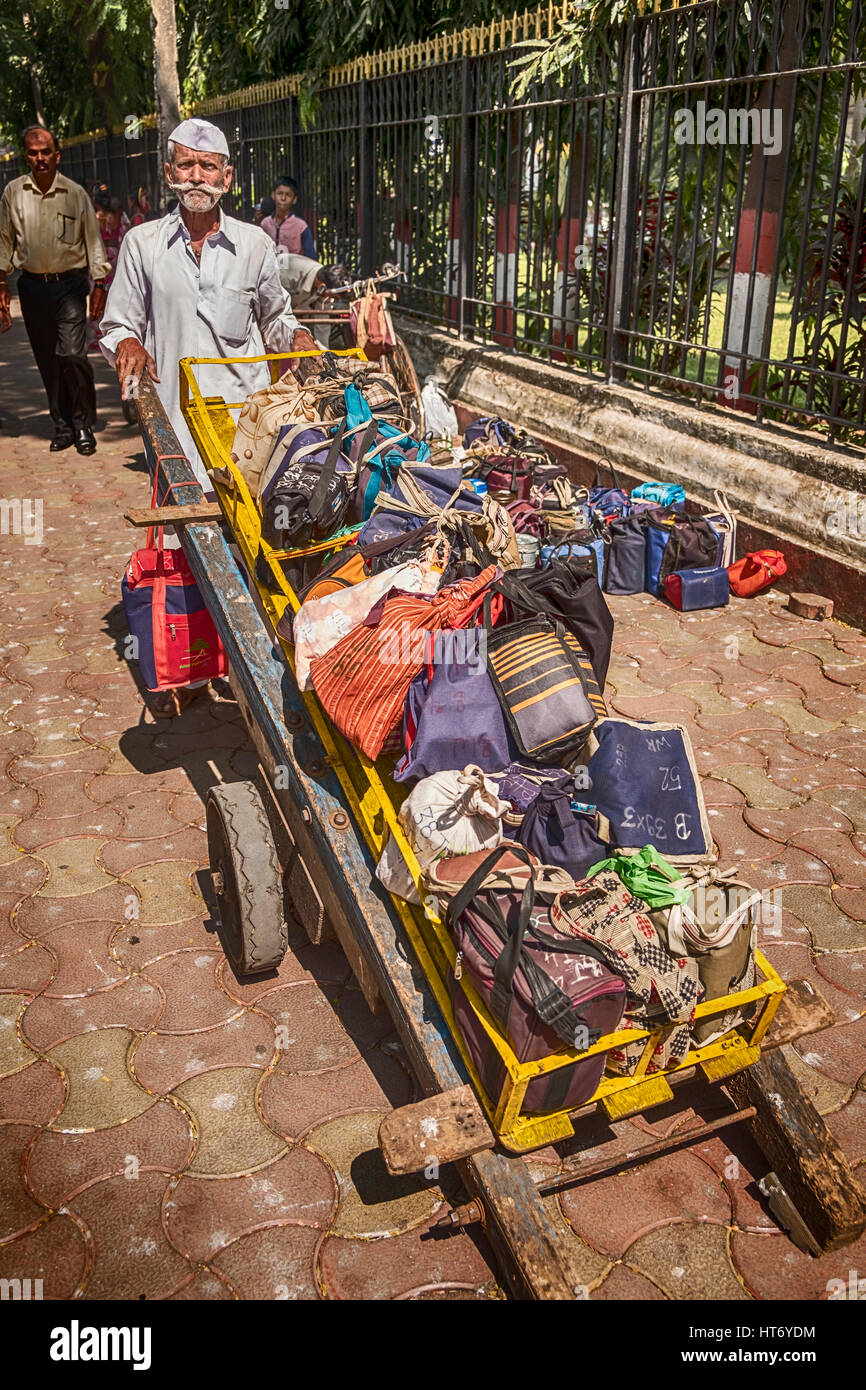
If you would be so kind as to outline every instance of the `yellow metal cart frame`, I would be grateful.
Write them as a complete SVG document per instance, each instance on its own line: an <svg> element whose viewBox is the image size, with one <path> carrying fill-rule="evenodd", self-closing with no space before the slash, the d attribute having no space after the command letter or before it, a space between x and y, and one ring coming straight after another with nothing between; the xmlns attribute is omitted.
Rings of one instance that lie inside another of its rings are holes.
<svg viewBox="0 0 866 1390"><path fill-rule="evenodd" d="M526 1113L522 1105L531 1080L632 1042L646 1040L642 1055L632 1075L605 1075L584 1110L599 1106L610 1120L623 1118L673 1098L668 1078L698 1067L709 1081L718 1082L758 1061L761 1044L787 987L760 951L756 957L758 981L753 987L698 1005L695 1019L704 1020L749 1005L759 1006L753 1022L741 1024L712 1043L691 1049L678 1066L648 1074L649 1062L658 1044L675 1025L653 1030L629 1029L606 1035L584 1051L564 1047L542 1059L521 1063L464 972L459 983L505 1069L501 1094L488 1097L453 1016L446 975L455 962L456 949L431 899L423 892L419 865L396 817L404 791L392 782L388 771L351 746L331 724L313 691L303 696L308 713L359 827L372 852L378 857L390 832L399 846L424 904L421 909L392 896L393 903L452 1034L487 1116L503 1145L515 1152L525 1152L573 1136L572 1111ZM278 364L289 358L319 353L267 355L255 358L184 358L180 363L180 405L258 595L275 630L286 609L298 610L298 598L284 576L280 560L319 551L332 551L351 540L352 531L305 550L277 551L262 536L260 515L242 474L230 456L236 423L232 413L244 404L202 395L194 371L200 366L268 362L275 380ZM267 586L256 579L256 561L260 556L268 564L274 582ZM288 666L295 675L292 643L279 639ZM357 349L335 355L364 357Z"/></svg>

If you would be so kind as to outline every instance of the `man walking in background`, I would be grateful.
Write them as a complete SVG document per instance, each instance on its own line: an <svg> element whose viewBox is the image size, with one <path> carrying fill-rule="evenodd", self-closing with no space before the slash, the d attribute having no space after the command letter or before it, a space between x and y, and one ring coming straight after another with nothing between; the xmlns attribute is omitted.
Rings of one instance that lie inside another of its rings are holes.
<svg viewBox="0 0 866 1390"><path fill-rule="evenodd" d="M88 270L94 281L89 316L98 320L105 305L105 278L110 269L93 206L84 188L59 174L60 151L51 132L38 125L24 130L23 147L29 173L8 184L0 201L0 323L9 317L10 300L6 273L16 266L21 272L18 286L22 317L47 394L55 431L50 451L65 450L73 444L81 455L95 452L96 403L93 370L87 358L87 316Z"/></svg>

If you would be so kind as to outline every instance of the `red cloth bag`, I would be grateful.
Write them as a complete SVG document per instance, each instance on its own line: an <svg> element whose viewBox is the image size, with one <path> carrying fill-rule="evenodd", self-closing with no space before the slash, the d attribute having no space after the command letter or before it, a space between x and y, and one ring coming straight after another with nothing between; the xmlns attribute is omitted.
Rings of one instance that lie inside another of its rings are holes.
<svg viewBox="0 0 866 1390"><path fill-rule="evenodd" d="M424 666L427 634L444 628L467 628L482 604L485 590L500 571L490 565L475 578L450 585L430 596L391 589L364 620L324 655L312 661L310 669L314 688L326 712L346 738L373 761L386 749L399 753L403 710L410 683Z"/></svg>
<svg viewBox="0 0 866 1390"><path fill-rule="evenodd" d="M787 572L787 565L782 552L767 549L749 553L728 567L730 589L733 594L742 597L751 596L769 585Z"/></svg>
<svg viewBox="0 0 866 1390"><path fill-rule="evenodd" d="M145 547L134 552L127 566L122 583L122 596L129 632L135 641L135 651L142 679L148 690L155 691L181 687L226 675L228 671L227 657L182 549L164 549L164 527L159 526L154 546L154 527L148 529ZM156 504L159 471L157 464L151 506Z"/></svg>

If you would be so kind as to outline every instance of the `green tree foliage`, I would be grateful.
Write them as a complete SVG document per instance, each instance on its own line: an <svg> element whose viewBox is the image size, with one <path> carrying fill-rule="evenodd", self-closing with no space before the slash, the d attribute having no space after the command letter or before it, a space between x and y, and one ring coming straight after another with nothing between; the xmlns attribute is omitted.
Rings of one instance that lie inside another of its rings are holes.
<svg viewBox="0 0 866 1390"><path fill-rule="evenodd" d="M35 121L36 113L31 77L31 63L40 83L45 119L61 136L122 123L126 113L143 113L152 107L152 75L150 53L150 0L64 0L60 5L47 0L0 0L0 69L5 77L0 86L0 138L14 145L22 127Z"/></svg>
<svg viewBox="0 0 866 1390"><path fill-rule="evenodd" d="M292 73L307 73L310 86L326 69L350 58L533 7L522 0L420 0L409 6L398 0L330 0L326 3L290 0L177 0L178 62L182 99L190 102ZM6 80L0 83L0 140L14 143L21 128L36 119L29 66L33 62L41 84L46 120L66 135L122 123L126 113L145 114L153 109L152 53L149 0L22 0L0 0L0 68Z"/></svg>

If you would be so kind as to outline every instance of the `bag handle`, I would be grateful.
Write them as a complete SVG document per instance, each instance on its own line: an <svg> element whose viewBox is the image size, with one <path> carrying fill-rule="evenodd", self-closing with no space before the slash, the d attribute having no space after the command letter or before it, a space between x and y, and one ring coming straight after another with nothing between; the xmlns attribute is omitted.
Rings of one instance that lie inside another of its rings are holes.
<svg viewBox="0 0 866 1390"><path fill-rule="evenodd" d="M308 511L311 518L315 521L317 515L326 498L328 490L336 472L337 461L340 455L346 424L344 419L335 434L326 459L310 497L308 505Z"/></svg>
<svg viewBox="0 0 866 1390"><path fill-rule="evenodd" d="M596 461L595 480L595 487L601 487L601 469L602 465L606 466L610 473L615 488L620 491L623 491L613 464L610 460L606 458Z"/></svg>
<svg viewBox="0 0 866 1390"><path fill-rule="evenodd" d="M505 944L495 963L492 1001L494 1013L502 1009L501 1017L507 1016L513 981L519 962L527 927L535 899L535 872L528 851L516 845L502 845L487 856L449 902L446 911L446 925L453 930L456 922L478 893L487 874L503 855L509 853L526 864L530 873L522 891L517 926L510 931L495 897L491 900Z"/></svg>
<svg viewBox="0 0 866 1390"><path fill-rule="evenodd" d="M166 455L157 457L154 472L154 480L151 498L151 509L156 508L157 501L160 465L166 461L177 460L188 462L185 455ZM204 496L204 490L198 481L194 479L193 483L180 482L170 483L162 499L163 504L175 488L181 488L189 486L197 486ZM149 549L153 547L155 527L151 526L147 529L145 547ZM157 549L162 551L164 547L164 526L160 525L157 529Z"/></svg>

